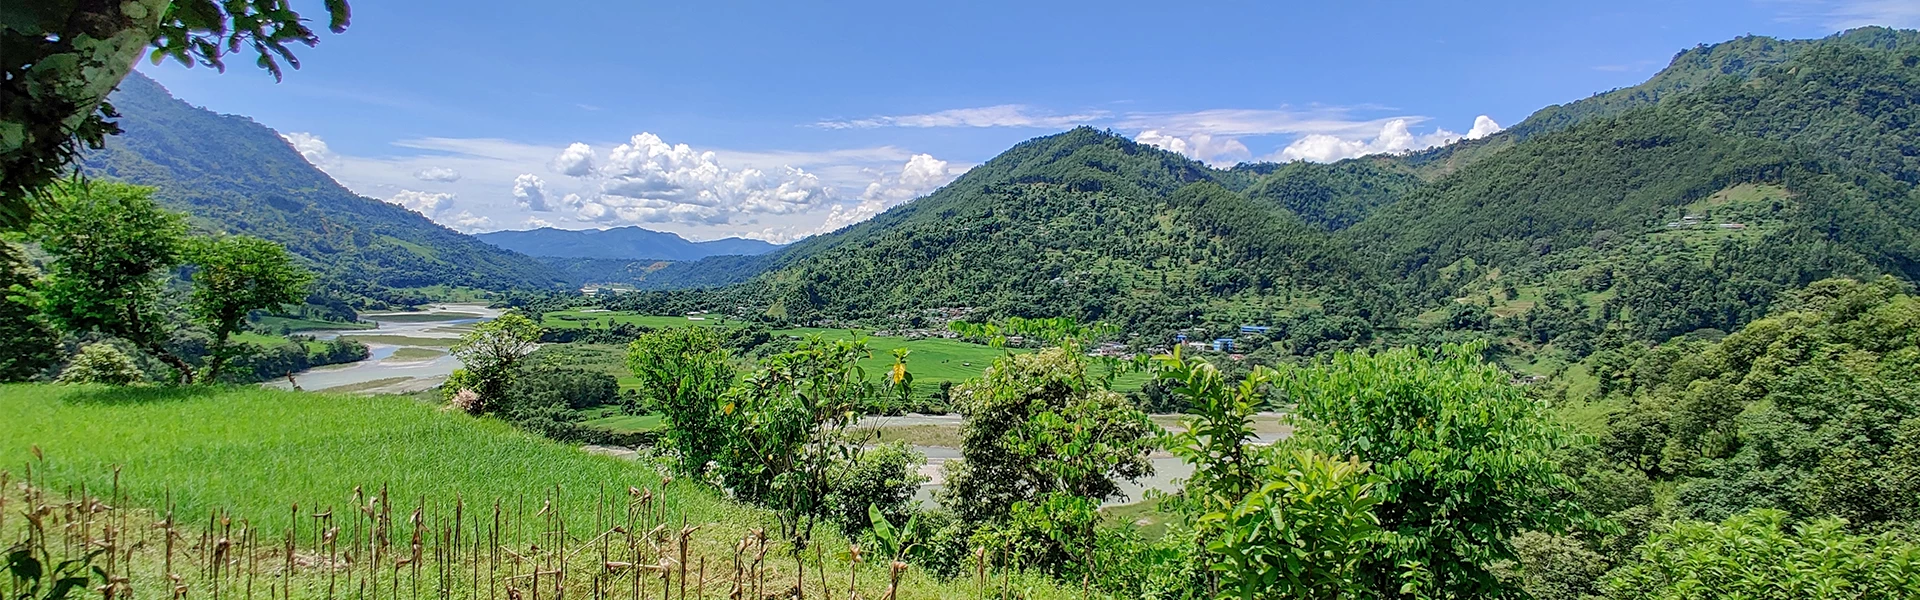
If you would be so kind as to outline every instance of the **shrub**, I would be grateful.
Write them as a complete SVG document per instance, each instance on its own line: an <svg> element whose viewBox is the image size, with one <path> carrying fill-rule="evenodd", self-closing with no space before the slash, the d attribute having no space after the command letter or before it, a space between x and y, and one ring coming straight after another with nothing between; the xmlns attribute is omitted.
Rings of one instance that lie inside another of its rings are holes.
<svg viewBox="0 0 1920 600"><path fill-rule="evenodd" d="M1843 521L1825 518L1788 527L1785 511L1762 509L1735 516L1720 523L1684 521L1656 534L1638 549L1638 559L1607 576L1606 583L1610 597L1622 599L1657 598L1680 600L1716 598L1745 598L1755 600L1822 598L1920 598L1920 545L1888 534L1861 536L1846 533Z"/></svg>
<svg viewBox="0 0 1920 600"><path fill-rule="evenodd" d="M130 385L144 380L145 376L126 353L110 343L102 342L85 346L61 373L58 378L58 383L75 384L96 383L114 385Z"/></svg>

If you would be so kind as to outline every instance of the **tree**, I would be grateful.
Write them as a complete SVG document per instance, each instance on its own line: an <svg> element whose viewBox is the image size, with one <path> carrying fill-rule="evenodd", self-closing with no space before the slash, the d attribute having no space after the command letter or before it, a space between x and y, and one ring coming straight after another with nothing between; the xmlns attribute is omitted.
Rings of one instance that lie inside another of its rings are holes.
<svg viewBox="0 0 1920 600"><path fill-rule="evenodd" d="M27 261L22 247L0 239L0 347L7 350L0 354L0 382L22 381L35 378L60 360L62 352L59 334L39 313L31 288L39 274Z"/></svg>
<svg viewBox="0 0 1920 600"><path fill-rule="evenodd" d="M1573 441L1547 413L1544 405L1511 384L1509 374L1480 359L1481 344L1430 349L1404 348L1375 352L1338 353L1309 367L1284 369L1280 385L1294 406L1299 443L1328 455L1356 457L1373 465L1373 473L1383 478L1383 502L1373 510L1390 537L1368 568L1374 592L1384 597L1423 594L1444 597L1488 597L1506 591L1490 566L1517 558L1511 539L1529 529L1558 535L1592 519L1570 499L1578 492L1572 479L1561 472L1556 458Z"/></svg>
<svg viewBox="0 0 1920 600"><path fill-rule="evenodd" d="M999 357L982 377L955 388L955 402L966 420L962 433L962 462L950 466L943 498L966 522L983 523L1005 518L1017 502L1041 500L1051 492L1063 492L1097 502L1121 496L1117 480L1136 480L1153 472L1147 457L1154 445L1154 427L1145 414L1130 406L1123 397L1103 388L1089 375L1085 356L1062 348L1050 348L1043 351Z"/></svg>
<svg viewBox="0 0 1920 600"><path fill-rule="evenodd" d="M773 507L780 519L781 528L796 557L809 543L815 526L834 509L831 497L836 483L860 463L864 444L847 431L867 409L878 403L884 389L868 377L858 361L872 356L865 340L827 340L817 335L804 339L794 351L772 356L726 396L721 412L730 416L725 453L718 462L725 486L740 497Z"/></svg>
<svg viewBox="0 0 1920 600"><path fill-rule="evenodd" d="M628 368L639 380L638 391L643 406L660 412L666 423L664 439L679 457L679 472L689 475L697 474L722 451L728 434L725 415L721 412L721 398L738 378L720 338L712 330L702 327L666 328L643 335L630 344L626 360Z"/></svg>
<svg viewBox="0 0 1920 600"><path fill-rule="evenodd" d="M1172 394L1186 398L1195 415L1183 420L1184 430L1168 436L1168 449L1195 468L1181 491L1165 505L1180 513L1192 529L1194 551L1203 553L1198 562L1209 564L1218 598L1345 598L1365 596L1367 586L1361 572L1379 544L1379 519L1372 510L1381 502L1380 479L1369 475L1369 465L1352 458L1342 460L1288 443L1256 446L1250 418L1266 404L1276 372L1259 366L1238 385L1230 385L1210 363L1184 359L1177 353L1162 357L1158 378Z"/></svg>
<svg viewBox="0 0 1920 600"><path fill-rule="evenodd" d="M192 240L187 253L190 262L197 267L192 276L191 314L212 334L213 340L206 362L204 380L218 381L223 367L233 354L228 344L229 338L243 327L250 312L302 302L312 278L279 244L250 236L226 236L217 238Z"/></svg>
<svg viewBox="0 0 1920 600"><path fill-rule="evenodd" d="M472 389L479 397L471 412L487 412L503 402L520 361L538 347L539 326L518 311L511 310L490 321L479 324L451 347L450 352L462 361L464 373L449 379L462 382L459 387Z"/></svg>
<svg viewBox="0 0 1920 600"><path fill-rule="evenodd" d="M46 216L33 230L43 249L54 257L39 291L43 311L56 324L68 332L100 332L124 339L175 369L178 383L189 384L195 379L192 366L166 346L174 327L160 311L165 271L178 265L185 245L186 224L182 215L161 209L151 198L153 189L117 183L80 181L58 185Z"/></svg>
<svg viewBox="0 0 1920 600"><path fill-rule="evenodd" d="M256 55L255 63L280 79L282 62L297 69L300 63L287 46L291 43L314 45L319 40L287 2L279 0L134 0L122 2L91 0L83 1L9 2L0 8L0 156L0 228L20 228L34 219L34 198L57 178L84 145L100 149L106 136L120 132L108 119L118 116L105 98L144 54L156 63L169 57L189 66L197 62L224 71L224 58L246 47ZM338 34L348 26L350 14L346 0L325 0L331 29Z"/></svg>

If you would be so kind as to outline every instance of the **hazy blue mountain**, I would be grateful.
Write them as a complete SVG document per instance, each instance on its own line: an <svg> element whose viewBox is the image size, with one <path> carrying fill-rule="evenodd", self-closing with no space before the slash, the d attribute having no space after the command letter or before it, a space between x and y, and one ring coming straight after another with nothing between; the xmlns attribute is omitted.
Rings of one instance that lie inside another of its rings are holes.
<svg viewBox="0 0 1920 600"><path fill-rule="evenodd" d="M674 233L654 231L635 226L599 230L567 230L551 228L500 231L478 234L474 236L490 244L531 256L598 259L691 261L711 256L764 254L779 249L779 245L753 239L729 238L700 242L689 241Z"/></svg>

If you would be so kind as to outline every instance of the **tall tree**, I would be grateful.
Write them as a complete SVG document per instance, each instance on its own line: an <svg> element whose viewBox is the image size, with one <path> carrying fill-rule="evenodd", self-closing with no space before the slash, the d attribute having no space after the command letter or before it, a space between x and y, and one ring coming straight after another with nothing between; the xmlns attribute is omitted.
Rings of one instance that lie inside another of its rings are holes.
<svg viewBox="0 0 1920 600"><path fill-rule="evenodd" d="M40 374L60 359L61 351L58 332L42 317L33 302L30 287L38 276L37 271L28 263L21 246L0 239L0 347L6 350L0 353L0 382L28 380Z"/></svg>
<svg viewBox="0 0 1920 600"><path fill-rule="evenodd" d="M100 148L105 136L120 132L108 119L118 116L104 99L144 54L156 63L169 57L189 66L196 63L224 70L224 57L250 49L257 65L280 79L282 62L297 69L300 63L287 44L315 45L319 39L285 0L39 0L0 3L0 228L19 228L31 221L38 192L57 179L83 145ZM324 0L332 31L340 33L349 25L349 8L345 0Z"/></svg>
<svg viewBox="0 0 1920 600"><path fill-rule="evenodd" d="M54 259L39 292L44 311L59 327L72 332L100 332L127 340L175 369L179 383L193 383L194 368L166 345L175 327L163 316L160 304L164 271L179 265L186 242L187 224L182 216L160 208L151 198L152 188L117 183L76 181L57 185L45 217L35 224L35 238Z"/></svg>
<svg viewBox="0 0 1920 600"><path fill-rule="evenodd" d="M214 337L206 363L204 380L217 381L225 364L233 354L227 340L243 327L249 312L301 302L313 277L278 244L249 236L227 236L192 240L188 254L196 269L192 275L193 289L190 304L190 312Z"/></svg>

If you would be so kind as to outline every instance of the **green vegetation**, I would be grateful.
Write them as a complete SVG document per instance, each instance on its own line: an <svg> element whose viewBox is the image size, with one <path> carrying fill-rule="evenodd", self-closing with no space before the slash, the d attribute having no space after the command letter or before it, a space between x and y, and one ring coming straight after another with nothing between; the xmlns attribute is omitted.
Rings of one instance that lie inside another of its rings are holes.
<svg viewBox="0 0 1920 600"><path fill-rule="evenodd" d="M429 348L401 347L389 355L388 359L394 361L421 361L435 359L446 355L449 353Z"/></svg>

